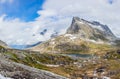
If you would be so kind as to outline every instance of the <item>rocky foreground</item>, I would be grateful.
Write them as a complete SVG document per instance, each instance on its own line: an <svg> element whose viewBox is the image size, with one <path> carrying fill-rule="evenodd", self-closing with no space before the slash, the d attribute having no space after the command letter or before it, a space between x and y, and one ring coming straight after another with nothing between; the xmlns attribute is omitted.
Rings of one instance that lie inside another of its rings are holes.
<svg viewBox="0 0 120 79"><path fill-rule="evenodd" d="M67 79L67 78L54 74L54 73L42 70L30 67L22 64L10 62L2 61L0 59L0 65L1 63L0 68L2 71L0 73L5 76L15 79Z"/></svg>
<svg viewBox="0 0 120 79"><path fill-rule="evenodd" d="M7 53L7 56L5 53L9 52L7 50L9 49L4 49L2 46L0 49L0 74L6 77L8 77L14 79L66 79L66 78L59 75L57 75L51 72L39 69L32 67L19 63L14 62L10 60L9 59L10 54L9 57ZM9 51L10 53L10 50Z"/></svg>

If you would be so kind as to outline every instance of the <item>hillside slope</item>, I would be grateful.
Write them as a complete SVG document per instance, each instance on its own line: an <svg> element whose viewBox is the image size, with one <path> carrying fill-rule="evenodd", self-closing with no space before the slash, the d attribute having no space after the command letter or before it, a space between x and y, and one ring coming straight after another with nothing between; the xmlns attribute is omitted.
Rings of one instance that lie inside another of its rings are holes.
<svg viewBox="0 0 120 79"><path fill-rule="evenodd" d="M99 51L106 50L108 50L112 48L112 45L117 38L115 36L108 27L108 26L98 23L100 22L93 21L95 22L90 22L83 19L81 19L77 17L73 17L72 21L71 26L67 29L66 34L61 35L51 39L46 42L44 42L30 49L30 50L42 52L40 53L99 53Z"/></svg>
<svg viewBox="0 0 120 79"><path fill-rule="evenodd" d="M0 46L0 74L6 77L9 77L13 79L66 79L65 77L58 75L46 70L47 67L39 63L38 64L36 60L34 64L33 62L34 60L29 59L30 52L31 52L33 51L28 51L20 50L10 49ZM39 53L33 52L34 54L38 54ZM21 62L23 61L24 63ZM25 56L25 60L24 58ZM31 62L31 66L30 64ZM20 62L17 62L18 61Z"/></svg>

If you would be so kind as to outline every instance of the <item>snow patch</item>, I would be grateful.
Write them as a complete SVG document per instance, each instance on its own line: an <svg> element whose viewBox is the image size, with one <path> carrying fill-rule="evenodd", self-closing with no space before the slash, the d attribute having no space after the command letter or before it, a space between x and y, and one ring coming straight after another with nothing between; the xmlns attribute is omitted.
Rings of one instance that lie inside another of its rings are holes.
<svg viewBox="0 0 120 79"><path fill-rule="evenodd" d="M53 41L49 43L54 44L56 43Z"/></svg>
<svg viewBox="0 0 120 79"><path fill-rule="evenodd" d="M68 37L74 36L71 34L66 34L63 36Z"/></svg>
<svg viewBox="0 0 120 79"><path fill-rule="evenodd" d="M74 40L78 37L77 36L70 34L65 34L64 37L69 37L70 40Z"/></svg>
<svg viewBox="0 0 120 79"><path fill-rule="evenodd" d="M46 64L46 66L51 67L59 67L59 65L58 65Z"/></svg>
<svg viewBox="0 0 120 79"><path fill-rule="evenodd" d="M87 39L84 40L91 42L98 44L104 44L104 42L102 41L98 41Z"/></svg>
<svg viewBox="0 0 120 79"><path fill-rule="evenodd" d="M80 21L78 22L81 24L86 24Z"/></svg>
<svg viewBox="0 0 120 79"><path fill-rule="evenodd" d="M72 36L74 37L70 37L71 40L73 40L77 38L78 37Z"/></svg>

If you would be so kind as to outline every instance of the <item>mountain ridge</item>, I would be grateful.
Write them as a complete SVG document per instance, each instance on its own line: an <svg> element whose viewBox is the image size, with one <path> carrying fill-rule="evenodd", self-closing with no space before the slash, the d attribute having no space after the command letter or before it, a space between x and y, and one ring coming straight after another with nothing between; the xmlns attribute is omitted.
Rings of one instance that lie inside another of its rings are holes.
<svg viewBox="0 0 120 79"><path fill-rule="evenodd" d="M99 50L102 46L109 49L109 46L111 46L115 43L114 42L117 38L112 32L107 25L104 25L97 22L90 22L83 19L81 19L78 17L73 17L71 25L67 30L65 34L58 36L40 44L34 47L30 48L30 50L35 51L37 51L43 53L66 53L79 52L84 51L88 52L95 51L101 51ZM94 46L96 46L96 48L94 51ZM97 25L96 27L92 25ZM99 27L101 28L96 28ZM98 45L98 49L97 47ZM106 31L107 30L109 31Z"/></svg>
<svg viewBox="0 0 120 79"><path fill-rule="evenodd" d="M100 24L100 23L95 21L91 22L83 19L81 19L78 17L73 17L72 22L70 27L68 28L66 33L69 34L74 34L75 35L76 34L80 36L81 37L91 39L89 38L93 38L97 40L101 39L103 42L105 40L112 41L116 40L116 37L112 32L107 25Z"/></svg>

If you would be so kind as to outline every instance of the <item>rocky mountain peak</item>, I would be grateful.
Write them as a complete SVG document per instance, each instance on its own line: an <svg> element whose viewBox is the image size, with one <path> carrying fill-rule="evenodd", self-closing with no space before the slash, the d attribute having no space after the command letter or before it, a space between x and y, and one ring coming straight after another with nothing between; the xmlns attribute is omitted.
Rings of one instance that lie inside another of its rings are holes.
<svg viewBox="0 0 120 79"><path fill-rule="evenodd" d="M78 17L73 17L71 26L69 28L67 31L67 33L72 33L73 34L78 32L80 28L79 27L78 22L80 22L80 18Z"/></svg>
<svg viewBox="0 0 120 79"><path fill-rule="evenodd" d="M69 34L73 34L79 36L83 38L91 39L91 38L95 40L107 40L112 41L116 39L115 35L114 35L107 25L104 25L99 22L95 21L91 22L80 18L78 17L73 17L71 26L68 28L66 33Z"/></svg>
<svg viewBox="0 0 120 79"><path fill-rule="evenodd" d="M83 19L78 17L73 17L72 22L72 23L79 22L77 21L81 22L85 22L87 21Z"/></svg>
<svg viewBox="0 0 120 79"><path fill-rule="evenodd" d="M72 23L74 23L76 21L80 21L80 18L78 17L73 17Z"/></svg>

